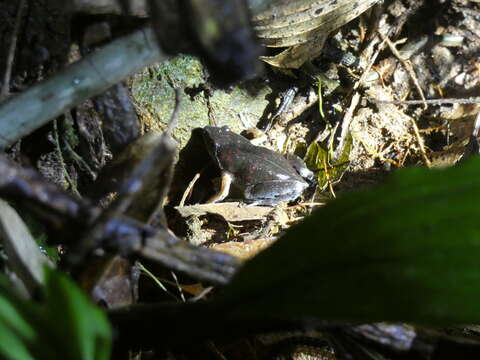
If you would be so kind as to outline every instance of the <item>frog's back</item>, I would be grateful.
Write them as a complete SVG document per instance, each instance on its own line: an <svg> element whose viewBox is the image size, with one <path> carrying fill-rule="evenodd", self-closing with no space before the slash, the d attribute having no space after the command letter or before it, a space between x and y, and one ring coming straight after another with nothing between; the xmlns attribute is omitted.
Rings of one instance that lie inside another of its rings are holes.
<svg viewBox="0 0 480 360"><path fill-rule="evenodd" d="M304 180L291 165L289 161L281 155L269 149L260 146L256 146L242 136L231 131L226 127L205 127L211 142L209 147L215 160L222 171L226 171L233 175L234 183L239 187L247 187L262 182L280 180L278 181L293 180L304 183Z"/></svg>
<svg viewBox="0 0 480 360"><path fill-rule="evenodd" d="M291 165L288 160L281 155L273 151L266 148L249 144L250 146L243 148L236 146L229 146L228 144L218 156L223 165L225 170L235 175L236 182L242 182L246 185L265 181L276 180L284 180L291 179L303 182L303 179Z"/></svg>

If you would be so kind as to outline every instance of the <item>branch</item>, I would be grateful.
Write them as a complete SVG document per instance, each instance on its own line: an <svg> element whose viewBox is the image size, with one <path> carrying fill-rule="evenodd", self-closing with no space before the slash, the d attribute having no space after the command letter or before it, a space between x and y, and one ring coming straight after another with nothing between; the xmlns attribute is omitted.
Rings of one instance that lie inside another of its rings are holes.
<svg viewBox="0 0 480 360"><path fill-rule="evenodd" d="M232 256L204 248L197 247L176 237L166 229L156 229L132 219L118 215L113 215L110 219L106 219L101 233L96 235L97 246L102 247L111 252L135 258L141 258L153 260L173 270L184 272L194 278L211 282L217 284L226 284L239 267L239 261ZM101 214L101 210L80 199L73 198L56 185L49 183L33 170L20 168L15 165L4 156L0 156L0 197L16 201L26 205L40 218L47 221L52 228L56 231L54 240L65 239L68 246L78 246L78 242L83 238L82 234L94 224Z"/></svg>
<svg viewBox="0 0 480 360"><path fill-rule="evenodd" d="M0 106L0 148L5 148L24 136L42 126L52 119L58 116L87 99L104 91L133 73L155 62L164 60L167 56L159 49L152 30L148 27L116 40L94 52L50 78L11 98Z"/></svg>

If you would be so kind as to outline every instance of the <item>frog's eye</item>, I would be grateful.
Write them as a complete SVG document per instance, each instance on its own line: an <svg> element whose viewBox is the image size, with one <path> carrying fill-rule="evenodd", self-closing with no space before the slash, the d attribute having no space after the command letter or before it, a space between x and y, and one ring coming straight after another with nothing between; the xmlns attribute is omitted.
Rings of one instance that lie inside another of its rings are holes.
<svg viewBox="0 0 480 360"><path fill-rule="evenodd" d="M314 177L314 173L308 169L306 165L303 160L299 157L293 154L287 154L286 157L290 164L297 172L301 177L308 180L312 180Z"/></svg>

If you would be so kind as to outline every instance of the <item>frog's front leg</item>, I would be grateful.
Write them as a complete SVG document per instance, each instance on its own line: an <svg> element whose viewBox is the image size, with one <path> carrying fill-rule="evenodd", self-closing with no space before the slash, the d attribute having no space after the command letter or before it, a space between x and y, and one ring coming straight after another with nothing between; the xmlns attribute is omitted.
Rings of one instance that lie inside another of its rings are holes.
<svg viewBox="0 0 480 360"><path fill-rule="evenodd" d="M221 181L220 188L218 192L208 199L206 203L214 203L220 201L221 201L229 194L231 185L233 178L233 177L229 172L225 171L223 171L221 177Z"/></svg>
<svg viewBox="0 0 480 360"><path fill-rule="evenodd" d="M245 189L244 196L247 200L255 204L260 205L272 206L284 202L293 200L300 196L300 194L309 186L306 182L294 180L271 180L249 186Z"/></svg>

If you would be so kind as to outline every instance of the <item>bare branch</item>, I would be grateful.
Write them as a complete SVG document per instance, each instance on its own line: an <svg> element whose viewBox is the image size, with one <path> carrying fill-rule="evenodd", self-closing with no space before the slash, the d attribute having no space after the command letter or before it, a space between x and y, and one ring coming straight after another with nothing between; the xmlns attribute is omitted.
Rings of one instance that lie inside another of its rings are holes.
<svg viewBox="0 0 480 360"><path fill-rule="evenodd" d="M71 65L64 70L3 103L0 107L0 148L6 147L38 128L57 116L87 99L104 91L133 73L155 62L162 61L166 57L159 48L155 39L153 32L150 28L145 28L122 38L115 40L104 47L92 53L80 61Z"/></svg>

